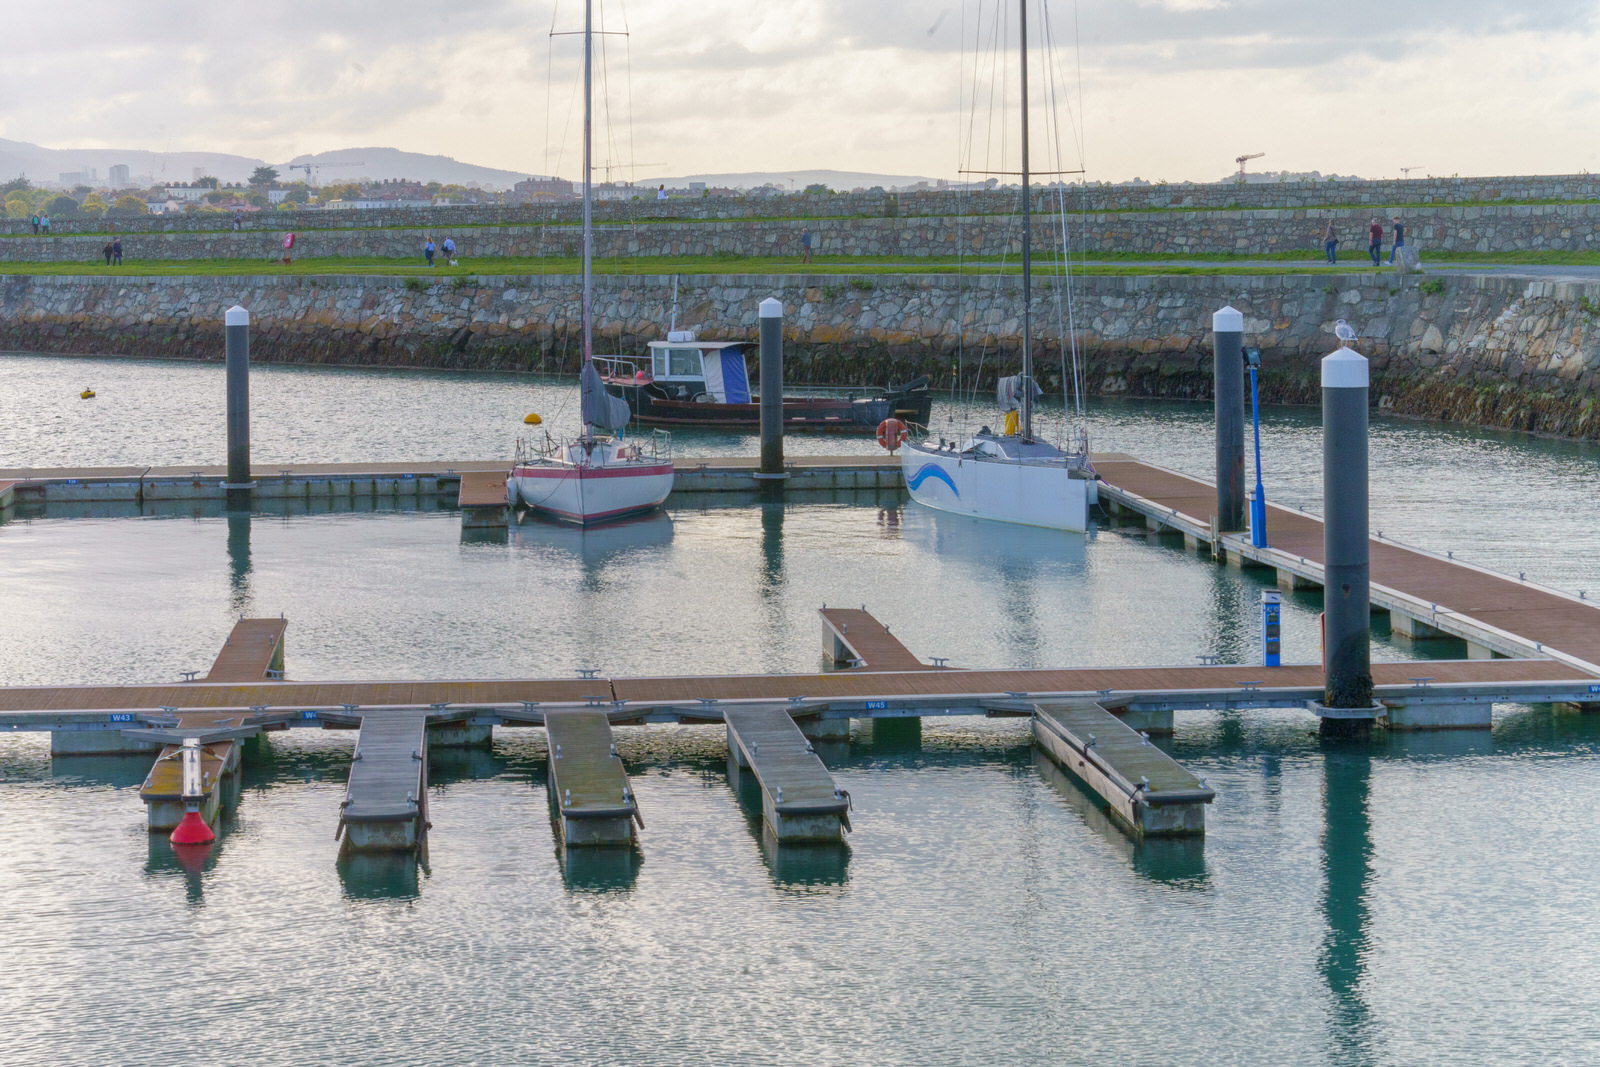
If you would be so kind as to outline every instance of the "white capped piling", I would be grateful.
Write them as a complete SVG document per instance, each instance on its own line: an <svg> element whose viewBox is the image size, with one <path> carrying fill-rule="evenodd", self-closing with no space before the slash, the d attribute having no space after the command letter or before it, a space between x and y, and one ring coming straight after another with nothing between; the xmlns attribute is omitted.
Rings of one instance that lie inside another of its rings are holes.
<svg viewBox="0 0 1600 1067"><path fill-rule="evenodd" d="M225 312L227 451L227 473L225 489L231 492L247 493L252 486L249 455L249 311L236 304Z"/></svg>
<svg viewBox="0 0 1600 1067"><path fill-rule="evenodd" d="M1245 529L1243 342L1243 315L1230 305L1216 311L1213 316L1215 432L1216 436L1216 520L1220 532L1235 532Z"/></svg>
<svg viewBox="0 0 1600 1067"><path fill-rule="evenodd" d="M1344 346L1321 360L1324 444L1324 595L1326 668L1324 702L1318 709L1324 734L1366 729L1381 709L1374 706L1370 659L1370 581L1368 439L1369 364L1365 357Z"/></svg>
<svg viewBox="0 0 1600 1067"><path fill-rule="evenodd" d="M760 462L758 478L781 480L784 473L782 387L782 353L783 303L770 296L759 304L760 335L759 379L760 397Z"/></svg>

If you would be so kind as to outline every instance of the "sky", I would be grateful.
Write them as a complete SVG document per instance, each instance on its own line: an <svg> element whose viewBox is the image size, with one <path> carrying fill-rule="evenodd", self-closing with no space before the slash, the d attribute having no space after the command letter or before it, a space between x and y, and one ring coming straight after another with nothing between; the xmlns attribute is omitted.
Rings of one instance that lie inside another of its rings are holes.
<svg viewBox="0 0 1600 1067"><path fill-rule="evenodd" d="M1388 176L1565 173L1600 169L1600 0L1029 0L1030 39L1054 43L1032 51L1034 169L1084 170L1089 180L1219 180L1238 154L1264 152L1251 169ZM583 27L578 0L284 0L243 8L202 0L76 0L68 21L43 4L15 5L7 14L8 59L0 68L0 137L60 148L106 147L229 152L280 162L302 153L376 144L530 173L578 174L580 38L549 34ZM961 170L1015 170L1016 49L994 45L1015 38L1016 0L595 0L597 24L609 31L598 66L596 163L620 178L810 168L953 177Z"/></svg>

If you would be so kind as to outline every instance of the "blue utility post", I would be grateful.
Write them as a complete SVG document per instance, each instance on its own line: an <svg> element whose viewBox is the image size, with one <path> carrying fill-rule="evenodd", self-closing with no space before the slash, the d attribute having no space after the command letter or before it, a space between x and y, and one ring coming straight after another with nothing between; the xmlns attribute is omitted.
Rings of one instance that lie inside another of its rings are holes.
<svg viewBox="0 0 1600 1067"><path fill-rule="evenodd" d="M1254 439L1256 484L1250 510L1250 528L1252 545L1258 548L1267 546L1266 527L1266 505L1262 478L1258 384L1258 372L1260 365L1259 348L1249 348L1244 351L1250 373Z"/></svg>
<svg viewBox="0 0 1600 1067"><path fill-rule="evenodd" d="M1267 590L1262 592L1262 637L1263 661L1265 666L1274 667L1281 665L1281 594L1276 591Z"/></svg>

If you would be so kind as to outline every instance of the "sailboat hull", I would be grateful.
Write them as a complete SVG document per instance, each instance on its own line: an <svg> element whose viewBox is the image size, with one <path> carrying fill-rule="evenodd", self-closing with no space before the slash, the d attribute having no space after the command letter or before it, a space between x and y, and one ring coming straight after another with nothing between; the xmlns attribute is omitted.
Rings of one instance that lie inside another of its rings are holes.
<svg viewBox="0 0 1600 1067"><path fill-rule="evenodd" d="M514 499L534 511L566 522L592 524L644 513L659 507L669 494L673 483L673 468L670 463L593 466L552 461L543 463L518 464L509 476Z"/></svg>
<svg viewBox="0 0 1600 1067"><path fill-rule="evenodd" d="M1022 460L982 456L928 448L908 442L901 453L902 472L914 502L948 512L1017 524L1075 532L1087 531L1089 506L1094 494L1093 474L1066 460Z"/></svg>

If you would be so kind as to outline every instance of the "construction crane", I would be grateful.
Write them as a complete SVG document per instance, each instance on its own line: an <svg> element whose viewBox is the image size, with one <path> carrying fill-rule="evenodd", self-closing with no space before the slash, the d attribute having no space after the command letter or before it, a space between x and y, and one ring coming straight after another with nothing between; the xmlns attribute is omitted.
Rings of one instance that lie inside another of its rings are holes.
<svg viewBox="0 0 1600 1067"><path fill-rule="evenodd" d="M1238 156L1235 161L1238 165L1239 169L1236 179L1237 183L1244 183L1246 179L1245 165L1248 160L1265 156L1264 151Z"/></svg>
<svg viewBox="0 0 1600 1067"><path fill-rule="evenodd" d="M317 187L316 174L320 169L359 166L365 166L363 161L343 161L327 163L290 163L285 165L287 169L298 169L305 172L307 186Z"/></svg>
<svg viewBox="0 0 1600 1067"><path fill-rule="evenodd" d="M1424 169L1418 166L1413 166L1409 167L1402 167L1398 168L1401 172L1403 177L1408 179L1410 172L1414 170Z"/></svg>

